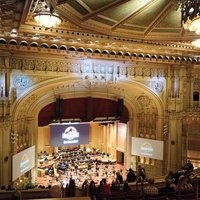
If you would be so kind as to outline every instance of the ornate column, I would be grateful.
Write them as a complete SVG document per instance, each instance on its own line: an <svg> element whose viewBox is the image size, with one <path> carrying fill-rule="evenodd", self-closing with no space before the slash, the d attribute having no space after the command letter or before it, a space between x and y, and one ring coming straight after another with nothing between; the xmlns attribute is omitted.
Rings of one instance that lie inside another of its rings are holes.
<svg viewBox="0 0 200 200"><path fill-rule="evenodd" d="M182 120L179 116L175 114L171 114L169 118L169 154L170 152L169 161L169 169L172 170L176 170L181 168L182 166L182 156L183 158L182 151Z"/></svg>
<svg viewBox="0 0 200 200"><path fill-rule="evenodd" d="M0 182L1 186L4 185L6 186L10 184L11 186L12 182L12 153L10 135L10 125L11 124L3 122L5 123L0 123L0 146L3 148L0 148L0 163L1 161L0 170Z"/></svg>
<svg viewBox="0 0 200 200"><path fill-rule="evenodd" d="M6 69L5 78L5 97L8 97L9 96L10 86L10 58L9 57L5 57L5 65Z"/></svg>

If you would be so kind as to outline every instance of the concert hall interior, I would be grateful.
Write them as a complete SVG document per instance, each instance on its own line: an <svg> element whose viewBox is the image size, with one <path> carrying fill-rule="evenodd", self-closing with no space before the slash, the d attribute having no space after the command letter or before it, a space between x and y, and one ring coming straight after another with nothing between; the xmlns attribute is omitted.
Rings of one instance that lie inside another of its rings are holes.
<svg viewBox="0 0 200 200"><path fill-rule="evenodd" d="M191 162L197 176L200 166L200 47L197 43L200 31L194 22L199 22L200 10L199 1L193 0L95 0L0 0L0 164L0 187L11 187L23 189L31 185L36 188L55 184L59 181L66 185L71 178L75 179L77 188L81 186L85 180L94 180L98 185L104 177L110 184L119 171L125 181L130 168L137 174L139 165L144 170L146 178L154 177L156 181L164 180L169 171L182 170L186 163Z"/></svg>

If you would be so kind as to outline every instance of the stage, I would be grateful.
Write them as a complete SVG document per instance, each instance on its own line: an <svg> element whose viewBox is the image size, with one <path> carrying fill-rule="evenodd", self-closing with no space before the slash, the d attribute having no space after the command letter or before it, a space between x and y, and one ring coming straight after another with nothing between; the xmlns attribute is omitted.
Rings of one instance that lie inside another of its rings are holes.
<svg viewBox="0 0 200 200"><path fill-rule="evenodd" d="M111 155L102 152L91 150L86 150L77 149L73 150L62 150L56 153L50 155L43 153L38 158L38 162L36 182L37 187L49 187L55 185L60 184L65 188L71 178L75 180L76 187L81 188L84 181L88 179L89 183L92 179L97 185L104 178L106 178L108 183L111 183L116 177L116 172L120 172L125 181L127 172L123 164L117 163L115 159L113 159Z"/></svg>

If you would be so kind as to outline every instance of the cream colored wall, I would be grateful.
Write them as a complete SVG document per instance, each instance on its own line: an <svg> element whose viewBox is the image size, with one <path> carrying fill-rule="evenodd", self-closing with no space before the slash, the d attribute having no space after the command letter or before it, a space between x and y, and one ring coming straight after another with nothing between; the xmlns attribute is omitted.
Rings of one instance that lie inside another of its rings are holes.
<svg viewBox="0 0 200 200"><path fill-rule="evenodd" d="M101 124L101 125L97 123L91 123L91 129L90 142L90 146L99 149L99 150L110 154L114 160L115 158L116 160L117 138L117 132L116 123L114 124L110 124L106 125L106 126Z"/></svg>
<svg viewBox="0 0 200 200"><path fill-rule="evenodd" d="M116 159L116 152L117 136L117 128L116 124L111 124L109 125L110 127L109 137L108 152L114 157L112 158Z"/></svg>
<svg viewBox="0 0 200 200"><path fill-rule="evenodd" d="M117 146L116 144L117 148L116 146L117 150L118 150L122 152L123 152L127 149L125 148L126 146L126 140L127 134L126 136L127 131L127 127L126 124L119 123L117 127Z"/></svg>
<svg viewBox="0 0 200 200"><path fill-rule="evenodd" d="M90 148L95 147L97 149L102 150L103 138L103 127L99 126L99 124L97 123L93 123L95 124L91 124L90 135L90 142L89 140L90 144Z"/></svg>
<svg viewBox="0 0 200 200"><path fill-rule="evenodd" d="M44 126L46 127L38 127L38 148L37 152L40 153L41 151L43 152L45 151L50 154L51 153L53 152L53 149L50 144L50 127L48 126Z"/></svg>

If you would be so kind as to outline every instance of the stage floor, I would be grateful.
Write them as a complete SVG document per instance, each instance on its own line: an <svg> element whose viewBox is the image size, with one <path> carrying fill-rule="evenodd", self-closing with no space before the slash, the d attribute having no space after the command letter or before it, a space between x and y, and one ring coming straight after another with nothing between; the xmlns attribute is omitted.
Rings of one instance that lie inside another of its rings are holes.
<svg viewBox="0 0 200 200"><path fill-rule="evenodd" d="M83 183L86 179L90 182L92 180L94 180L97 185L98 185L103 178L106 178L108 183L111 183L116 177L116 172L119 171L123 177L124 180L126 180L127 172L127 170L125 169L123 164L115 164L117 163L111 164L105 164L101 163L97 169L95 166L91 167L92 168L88 170L87 168L83 169L81 169L59 172L56 177L54 176L46 175L43 169L38 169L38 175L36 178L36 183L37 187L42 187L40 186L48 187L49 185L54 186L52 185L62 184L64 188L69 182L69 179L72 178L74 179L77 187L81 188Z"/></svg>

